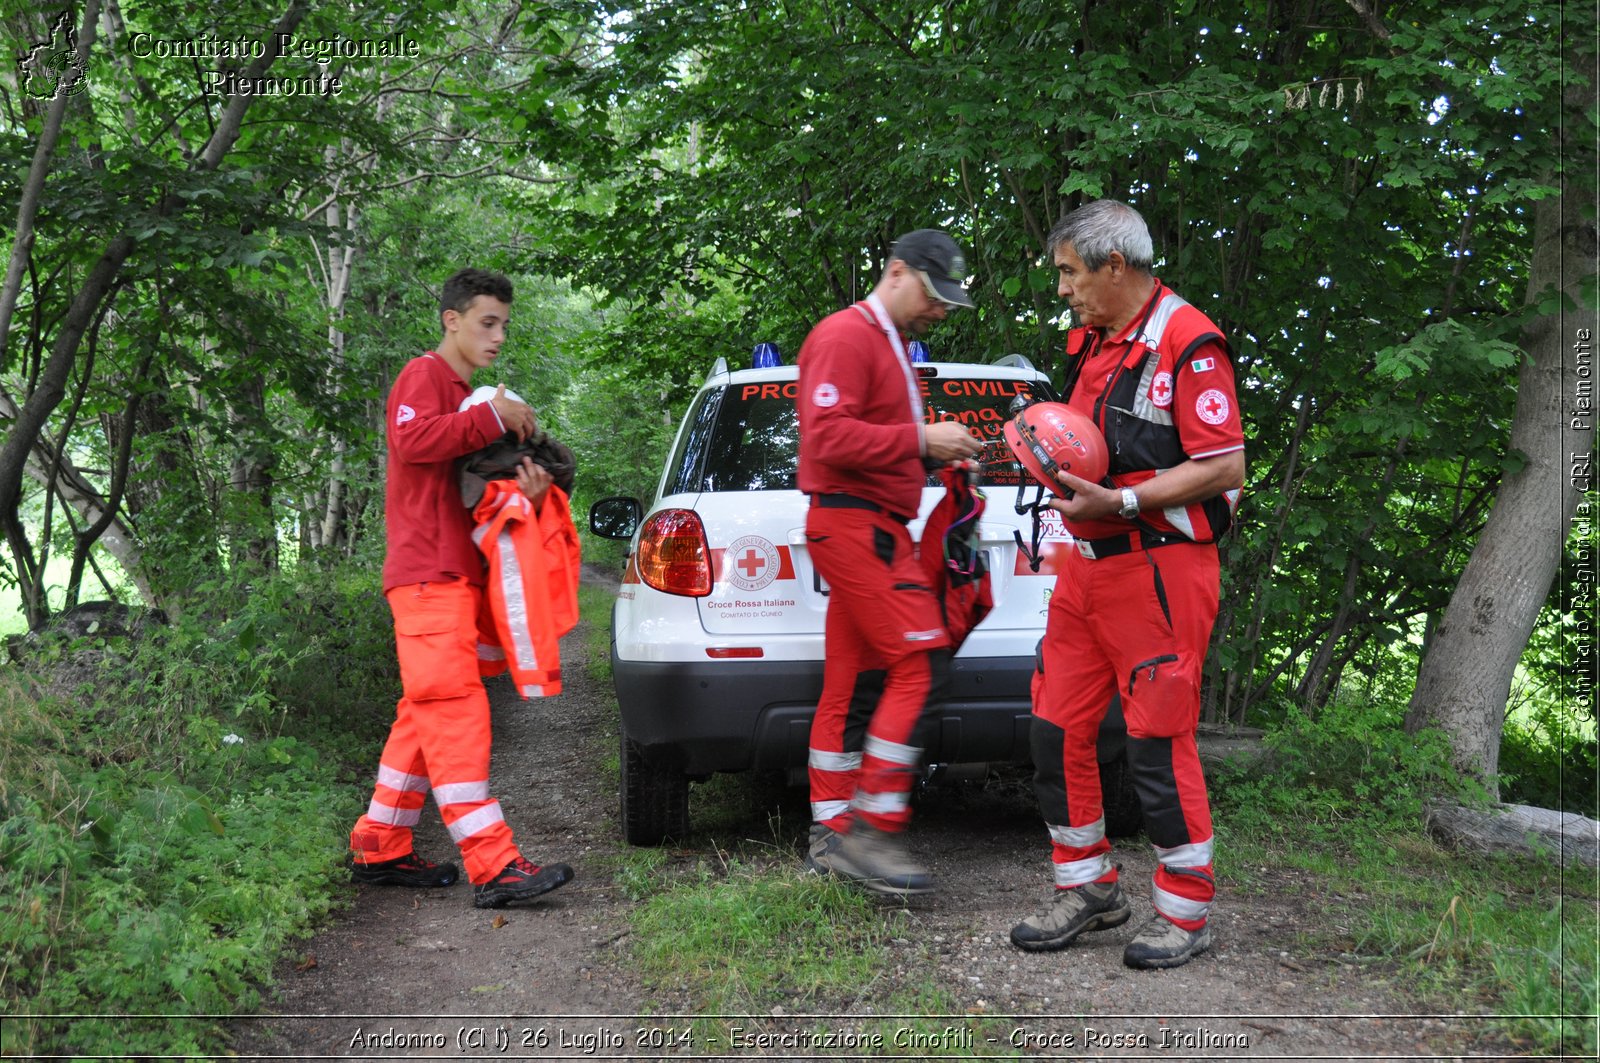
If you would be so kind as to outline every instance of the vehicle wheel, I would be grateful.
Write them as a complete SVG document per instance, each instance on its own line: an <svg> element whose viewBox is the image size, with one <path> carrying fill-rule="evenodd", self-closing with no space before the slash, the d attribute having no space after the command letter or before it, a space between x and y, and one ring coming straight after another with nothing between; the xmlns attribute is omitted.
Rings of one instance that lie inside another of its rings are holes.
<svg viewBox="0 0 1600 1063"><path fill-rule="evenodd" d="M1106 833L1108 837L1128 837L1138 834L1142 828L1142 809L1125 753L1099 765Z"/></svg>
<svg viewBox="0 0 1600 1063"><path fill-rule="evenodd" d="M651 765L642 755L637 745L624 734L621 738L621 793L620 808L623 837L628 843L637 846L656 846L671 838L684 837L688 832L688 779L682 772Z"/></svg>

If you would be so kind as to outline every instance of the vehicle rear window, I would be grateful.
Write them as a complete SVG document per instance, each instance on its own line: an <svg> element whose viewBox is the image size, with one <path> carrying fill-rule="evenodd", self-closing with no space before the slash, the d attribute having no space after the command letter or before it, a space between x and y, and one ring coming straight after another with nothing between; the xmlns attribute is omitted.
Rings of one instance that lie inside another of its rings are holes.
<svg viewBox="0 0 1600 1063"><path fill-rule="evenodd" d="M795 489L799 432L794 400L799 384L792 380L760 383L738 383L702 392L690 414L689 427L680 441L666 483L667 494ZM1017 486L1023 473L1003 441L1002 431L1011 401L1030 388L1026 380L977 378L953 374L921 377L928 419L959 420L985 443L983 486ZM930 474L929 485L937 485L937 476Z"/></svg>

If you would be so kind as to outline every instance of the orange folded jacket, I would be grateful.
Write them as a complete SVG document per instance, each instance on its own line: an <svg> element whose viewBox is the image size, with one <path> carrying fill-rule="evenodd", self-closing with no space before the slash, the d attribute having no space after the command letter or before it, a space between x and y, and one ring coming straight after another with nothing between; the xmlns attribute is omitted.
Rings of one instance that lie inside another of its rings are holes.
<svg viewBox="0 0 1600 1063"><path fill-rule="evenodd" d="M571 515L569 497L559 488L551 485L538 512L512 480L491 480L474 510L474 540L489 564L487 587L479 617L478 674L489 677L510 669L515 688L524 699L561 693L561 678L558 639L575 627L578 617L577 593L580 565L580 543Z"/></svg>

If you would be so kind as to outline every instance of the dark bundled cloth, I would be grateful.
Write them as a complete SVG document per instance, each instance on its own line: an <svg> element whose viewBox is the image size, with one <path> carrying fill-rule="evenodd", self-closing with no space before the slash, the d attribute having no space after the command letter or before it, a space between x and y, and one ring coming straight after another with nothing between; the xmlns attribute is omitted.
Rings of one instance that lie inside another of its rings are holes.
<svg viewBox="0 0 1600 1063"><path fill-rule="evenodd" d="M978 534L979 521L987 504L984 495L975 488L976 463L963 463L959 466L946 466L940 471L946 492L929 515L920 542L920 561L932 591L939 598L953 654L994 606L991 583Z"/></svg>
<svg viewBox="0 0 1600 1063"><path fill-rule="evenodd" d="M458 478L463 502L468 510L474 509L482 498L489 480L516 478L516 471L524 457L530 458L552 475L555 484L570 498L575 478L575 459L572 450L542 430L520 444L513 433L508 433L497 441L460 459L458 466Z"/></svg>

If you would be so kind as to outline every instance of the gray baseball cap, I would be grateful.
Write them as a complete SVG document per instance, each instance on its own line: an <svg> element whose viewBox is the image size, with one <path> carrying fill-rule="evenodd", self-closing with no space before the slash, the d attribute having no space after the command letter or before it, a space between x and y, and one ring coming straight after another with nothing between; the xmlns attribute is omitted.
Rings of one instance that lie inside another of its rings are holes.
<svg viewBox="0 0 1600 1063"><path fill-rule="evenodd" d="M973 304L960 282L966 272L964 255L954 240L944 232L936 229L919 229L903 235L895 243L891 251L891 258L901 259L924 275L931 296L949 305L970 308Z"/></svg>

